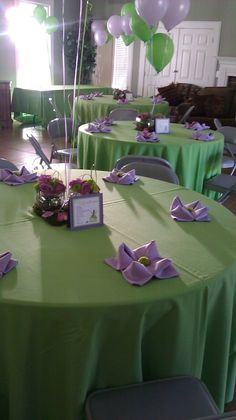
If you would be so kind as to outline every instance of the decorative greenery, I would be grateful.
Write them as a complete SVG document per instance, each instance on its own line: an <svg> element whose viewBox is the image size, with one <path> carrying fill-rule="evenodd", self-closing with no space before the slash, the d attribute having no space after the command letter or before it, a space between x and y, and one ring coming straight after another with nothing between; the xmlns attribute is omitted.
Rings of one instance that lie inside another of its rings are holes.
<svg viewBox="0 0 236 420"><path fill-rule="evenodd" d="M92 75L94 71L96 64L96 46L93 41L91 28L92 18L89 14L87 21L85 33L84 46L82 66L82 71L80 83L83 84L87 84L91 83ZM74 77L75 72L76 60L77 49L78 33L78 24L72 24L70 29L66 31L65 38L65 55L67 58L69 69ZM81 36L79 48L79 53L78 72L79 74L80 60L80 54L82 43L82 36ZM82 23L81 28L81 35L84 28ZM78 73L77 78L78 80Z"/></svg>
<svg viewBox="0 0 236 420"><path fill-rule="evenodd" d="M90 179L84 179L78 178L73 180L69 182L70 190L72 193L76 193L82 195L90 194L99 192L100 190L99 186L96 183L92 178Z"/></svg>

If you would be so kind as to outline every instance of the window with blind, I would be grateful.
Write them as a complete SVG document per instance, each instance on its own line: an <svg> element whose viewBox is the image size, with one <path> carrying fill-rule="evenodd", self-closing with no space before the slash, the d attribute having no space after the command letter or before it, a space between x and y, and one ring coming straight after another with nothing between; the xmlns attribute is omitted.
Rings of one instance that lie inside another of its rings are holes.
<svg viewBox="0 0 236 420"><path fill-rule="evenodd" d="M114 88L125 89L129 88L130 84L130 80L132 68L132 64L133 46L131 45L127 47L123 42L121 38L117 38L119 39L115 39L114 51L113 70L112 87Z"/></svg>

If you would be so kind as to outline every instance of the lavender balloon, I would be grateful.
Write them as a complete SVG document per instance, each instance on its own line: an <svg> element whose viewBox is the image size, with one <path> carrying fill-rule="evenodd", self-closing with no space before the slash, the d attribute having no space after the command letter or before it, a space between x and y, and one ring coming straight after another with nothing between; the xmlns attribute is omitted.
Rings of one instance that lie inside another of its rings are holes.
<svg viewBox="0 0 236 420"><path fill-rule="evenodd" d="M135 7L137 12L142 19L151 26L156 26L161 19L163 18L167 11L169 4L169 0L135 0Z"/></svg>
<svg viewBox="0 0 236 420"><path fill-rule="evenodd" d="M175 27L178 24L184 20L188 13L190 8L190 0L173 0L175 1L170 1L169 6L166 13L162 19L162 21L167 31L169 31Z"/></svg>
<svg viewBox="0 0 236 420"><path fill-rule="evenodd" d="M130 25L130 16L128 15L124 15L122 16L121 17L121 27L123 31L126 36L130 36L132 33L132 31Z"/></svg>
<svg viewBox="0 0 236 420"><path fill-rule="evenodd" d="M91 25L91 29L93 33L94 31L94 33L100 30L104 30L105 28L105 26L103 22L102 21L94 20Z"/></svg>
<svg viewBox="0 0 236 420"><path fill-rule="evenodd" d="M98 46L101 46L105 44L108 38L107 32L104 30L97 30L94 35L94 37L95 41Z"/></svg>
<svg viewBox="0 0 236 420"><path fill-rule="evenodd" d="M107 22L107 28L110 34L114 36L115 38L119 38L122 32L121 23L121 16L115 15L114 15L110 17Z"/></svg>

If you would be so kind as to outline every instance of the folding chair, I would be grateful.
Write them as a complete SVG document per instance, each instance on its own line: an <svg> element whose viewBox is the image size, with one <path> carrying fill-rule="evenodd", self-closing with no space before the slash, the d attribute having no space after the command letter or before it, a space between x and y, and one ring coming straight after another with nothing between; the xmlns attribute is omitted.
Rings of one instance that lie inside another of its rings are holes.
<svg viewBox="0 0 236 420"><path fill-rule="evenodd" d="M115 121L135 121L136 118L138 114L138 112L136 109L128 108L117 108L110 111L109 116L111 118Z"/></svg>
<svg viewBox="0 0 236 420"><path fill-rule="evenodd" d="M0 158L0 169L8 169L13 171L17 171L18 169L16 165L9 161L3 158Z"/></svg>
<svg viewBox="0 0 236 420"><path fill-rule="evenodd" d="M55 118L48 123L47 130L50 137L52 141L52 148L51 150L50 163L54 157L54 159L61 159L62 157L67 158L72 158L77 156L78 150L77 148L68 148L62 149L58 148L57 142L62 138L66 139L66 135L69 141L72 138L74 129L73 128L73 122L72 118ZM75 135L77 135L78 129L78 124L75 130Z"/></svg>

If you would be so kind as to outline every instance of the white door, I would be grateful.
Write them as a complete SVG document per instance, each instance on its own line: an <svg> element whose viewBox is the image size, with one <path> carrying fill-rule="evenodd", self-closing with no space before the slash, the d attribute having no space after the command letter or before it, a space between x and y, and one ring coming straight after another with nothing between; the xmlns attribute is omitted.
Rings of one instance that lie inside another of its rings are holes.
<svg viewBox="0 0 236 420"><path fill-rule="evenodd" d="M145 58L145 47L142 43L140 51L139 95L148 96L155 94L157 87L166 86L172 82L191 83L202 86L212 86L215 84L217 60L219 45L221 22L187 22L183 22L171 31L170 35L173 40L175 52L171 61L159 75ZM166 32L161 24L158 29L158 32Z"/></svg>

